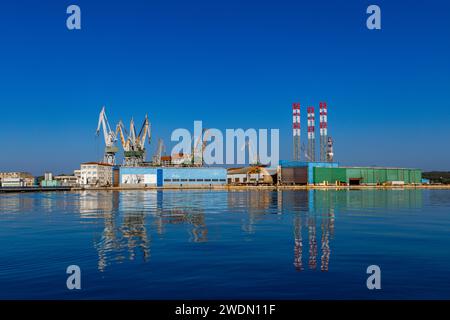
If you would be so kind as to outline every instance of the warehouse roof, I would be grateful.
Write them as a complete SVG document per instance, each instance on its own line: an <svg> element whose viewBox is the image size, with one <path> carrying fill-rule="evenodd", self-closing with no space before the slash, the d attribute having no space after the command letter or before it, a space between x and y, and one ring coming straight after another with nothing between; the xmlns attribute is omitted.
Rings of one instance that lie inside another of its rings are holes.
<svg viewBox="0 0 450 320"><path fill-rule="evenodd" d="M419 170L421 169L413 168L395 167L386 167L368 166L340 166L336 168L354 169L378 169L382 170L387 169L394 169L411 170Z"/></svg>
<svg viewBox="0 0 450 320"><path fill-rule="evenodd" d="M84 162L86 163L82 163L82 165L93 165L108 166L114 166L112 165L107 163L95 162Z"/></svg>

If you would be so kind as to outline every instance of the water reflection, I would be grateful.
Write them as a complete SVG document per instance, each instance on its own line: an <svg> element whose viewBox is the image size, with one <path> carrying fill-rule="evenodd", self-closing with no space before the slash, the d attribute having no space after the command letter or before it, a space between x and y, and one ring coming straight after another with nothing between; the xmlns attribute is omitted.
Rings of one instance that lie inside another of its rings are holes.
<svg viewBox="0 0 450 320"><path fill-rule="evenodd" d="M293 269L301 272L306 270L328 272L332 260L333 242L335 231L335 220L341 210L369 211L373 208L398 208L405 209L422 208L423 190L362 190L342 191L324 190L296 191L248 191L236 192L214 191L138 191L116 192L48 193L40 194L0 194L0 215L32 213L36 211L43 211L49 214L57 213L77 213L82 223L95 230L93 243L98 255L98 270L103 271L112 264L127 261L151 262L152 244L156 241L177 241L190 242L195 245L215 241L227 241L231 236L238 239L264 237L265 232L273 234L279 225L287 225L292 231L291 237L293 252ZM241 231L226 233L228 229L233 230L237 224ZM286 237L284 233L275 237ZM188 232L185 237L180 231Z"/></svg>

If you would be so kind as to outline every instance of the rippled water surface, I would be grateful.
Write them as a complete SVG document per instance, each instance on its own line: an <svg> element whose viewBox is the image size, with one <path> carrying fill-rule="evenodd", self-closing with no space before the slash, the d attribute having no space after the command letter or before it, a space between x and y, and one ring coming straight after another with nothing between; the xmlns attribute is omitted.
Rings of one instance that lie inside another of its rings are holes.
<svg viewBox="0 0 450 320"><path fill-rule="evenodd" d="M0 194L0 299L203 299L213 298L260 299L417 299L450 299L450 190L330 190L326 191L144 191L108 192ZM81 269L82 291L69 291L66 287L66 267L77 264ZM366 267L376 264L381 268L381 291L369 291L366 286Z"/></svg>

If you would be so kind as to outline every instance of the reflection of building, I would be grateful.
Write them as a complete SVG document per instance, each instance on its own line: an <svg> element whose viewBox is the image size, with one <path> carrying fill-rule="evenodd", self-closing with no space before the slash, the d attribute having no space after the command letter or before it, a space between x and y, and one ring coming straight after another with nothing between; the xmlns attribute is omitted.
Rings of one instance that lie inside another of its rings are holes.
<svg viewBox="0 0 450 320"><path fill-rule="evenodd" d="M161 235L165 233L165 226L167 225L186 224L192 227L189 231L191 236L190 240L194 242L204 242L208 241L207 234L208 236L208 229L205 220L205 215L202 209L196 206L192 208L173 206L169 204L182 202L186 203L186 194L175 192L171 193L158 191L158 197L157 201L158 205L155 221L158 233ZM198 200L207 201L209 196L203 190L193 194L193 201L200 201ZM170 205L165 208L163 203L167 203ZM191 201L187 201L187 203L191 203Z"/></svg>
<svg viewBox="0 0 450 320"><path fill-rule="evenodd" d="M109 164L104 163L92 162L89 162L81 164L80 180L80 184L84 186L113 186L113 166Z"/></svg>
<svg viewBox="0 0 450 320"><path fill-rule="evenodd" d="M268 191L255 190L243 192L235 191L230 191L227 193L228 201L228 208L237 213L244 213L248 215L248 219L243 219L242 229L249 233L253 233L255 223L263 218L265 214L269 211L271 206L278 207L277 202L281 194Z"/></svg>
<svg viewBox="0 0 450 320"><path fill-rule="evenodd" d="M121 261L125 259L134 260L140 252L144 261L148 261L150 257L150 237L147 232L146 221L147 212L140 207L136 210L127 203L129 201L124 195L117 192L85 192L80 195L80 212L86 221L92 221L92 219L102 219L104 226L100 237L96 240L95 244L98 254L98 270L103 271L113 261ZM121 202L126 202L125 206L119 207ZM135 201L136 205L145 201Z"/></svg>

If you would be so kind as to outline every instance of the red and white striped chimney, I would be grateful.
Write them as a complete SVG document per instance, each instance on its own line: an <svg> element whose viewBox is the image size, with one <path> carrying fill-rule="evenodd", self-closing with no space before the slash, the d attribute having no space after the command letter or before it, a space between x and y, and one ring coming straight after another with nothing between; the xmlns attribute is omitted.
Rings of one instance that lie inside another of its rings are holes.
<svg viewBox="0 0 450 320"><path fill-rule="evenodd" d="M300 103L293 103L292 105L293 117L293 158L298 161L300 160L301 148L301 144L300 140L301 136L300 113Z"/></svg>
<svg viewBox="0 0 450 320"><path fill-rule="evenodd" d="M308 128L308 148L307 152L308 156L308 161L314 162L315 160L315 111L313 106L307 108Z"/></svg>
<svg viewBox="0 0 450 320"><path fill-rule="evenodd" d="M327 110L327 103L325 102L320 102L320 161L325 162L326 160L327 139L328 131Z"/></svg>

